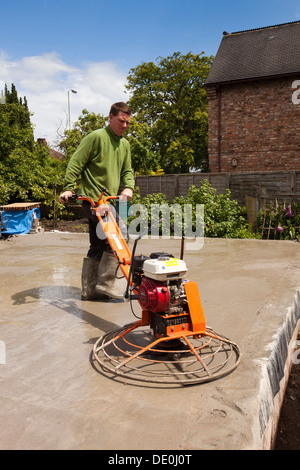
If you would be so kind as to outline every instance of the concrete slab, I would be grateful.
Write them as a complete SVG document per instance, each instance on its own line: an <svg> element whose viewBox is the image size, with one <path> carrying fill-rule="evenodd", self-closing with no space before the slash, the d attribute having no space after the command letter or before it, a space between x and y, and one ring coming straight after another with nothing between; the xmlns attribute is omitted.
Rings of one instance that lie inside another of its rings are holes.
<svg viewBox="0 0 300 470"><path fill-rule="evenodd" d="M292 358L293 346L299 326L300 249L298 242L247 240L206 239L202 250L185 252L185 260L189 268L188 277L198 283L207 324L219 333L238 343L242 352L242 361L233 373L216 381L193 386L176 388L125 384L118 380L111 380L96 371L90 364L90 353L95 342L101 335L134 320L128 303L84 302L80 300L80 279L82 260L88 248L88 235L60 233L55 232L14 237L6 241L0 240L1 265L0 362L1 394L0 423L0 449L38 449L175 450L184 452L191 450L271 449L273 443L280 408ZM149 254L153 251L171 250L175 257L180 255L180 240L142 240L138 246L138 253Z"/></svg>

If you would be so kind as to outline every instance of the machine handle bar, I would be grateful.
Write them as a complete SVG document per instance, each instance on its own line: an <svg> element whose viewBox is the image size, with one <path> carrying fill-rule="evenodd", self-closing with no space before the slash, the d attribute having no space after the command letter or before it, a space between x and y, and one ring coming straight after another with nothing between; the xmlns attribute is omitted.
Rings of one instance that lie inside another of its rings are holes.
<svg viewBox="0 0 300 470"><path fill-rule="evenodd" d="M70 202L80 200L85 200L89 202L90 202L91 206L94 207L98 206L102 204L107 204L107 201L113 199L117 199L120 197L118 196L113 196L109 195L103 198L104 192L108 193L107 192L105 188L102 188L102 192L96 204L92 199L87 196L78 194L72 194L72 195L68 197L68 202Z"/></svg>

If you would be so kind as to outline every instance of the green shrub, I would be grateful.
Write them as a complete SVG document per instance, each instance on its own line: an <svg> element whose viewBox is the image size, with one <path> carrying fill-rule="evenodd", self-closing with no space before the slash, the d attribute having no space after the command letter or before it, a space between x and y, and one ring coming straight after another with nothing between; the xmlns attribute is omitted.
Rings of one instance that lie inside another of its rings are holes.
<svg viewBox="0 0 300 470"><path fill-rule="evenodd" d="M154 204L168 204L170 208L175 204L181 205L182 222L184 225L184 205L188 204L192 206L192 230L196 231L196 205L204 205L204 236L216 238L258 238L260 235L255 233L247 222L246 211L246 207L240 207L236 201L232 199L230 190L228 189L222 194L217 194L216 189L212 188L208 180L204 180L199 189L192 185L189 189L186 197L177 197L172 201L168 202L163 194L159 193L149 195L144 198L139 198L139 189L132 201L132 205L139 203L148 209L143 215L139 214L135 217L139 217L144 228L147 226L151 231L150 222L151 206ZM172 211L170 214L170 220L172 227L174 224L174 215ZM131 216L128 220L128 225L134 220L135 216Z"/></svg>

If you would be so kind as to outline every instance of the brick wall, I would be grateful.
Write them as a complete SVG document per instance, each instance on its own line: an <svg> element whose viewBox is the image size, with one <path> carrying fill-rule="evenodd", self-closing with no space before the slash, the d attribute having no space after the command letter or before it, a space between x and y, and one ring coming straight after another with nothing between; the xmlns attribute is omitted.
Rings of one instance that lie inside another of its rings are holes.
<svg viewBox="0 0 300 470"><path fill-rule="evenodd" d="M294 76L232 84L221 85L218 90L213 86L207 87L209 122L209 150L210 170L233 173L265 171L295 171L300 170L300 140L299 136L300 110L300 73L299 76Z"/></svg>

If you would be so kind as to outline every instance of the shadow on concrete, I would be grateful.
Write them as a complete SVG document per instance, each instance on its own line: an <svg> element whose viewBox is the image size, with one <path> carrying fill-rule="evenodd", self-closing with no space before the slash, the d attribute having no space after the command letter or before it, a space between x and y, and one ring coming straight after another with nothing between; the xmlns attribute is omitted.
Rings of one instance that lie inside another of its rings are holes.
<svg viewBox="0 0 300 470"><path fill-rule="evenodd" d="M34 288L18 292L11 296L14 305L26 305L31 303L35 304L41 301L41 310L45 301L48 304L84 320L92 326L106 333L121 327L119 325L101 318L82 307L83 304L93 302L100 302L98 301L81 301L80 295L81 291L79 288L70 286L57 286L49 285ZM106 301L101 301L101 304L109 303L113 302L118 303L123 301L108 300ZM89 343L93 344L97 338L90 338Z"/></svg>

